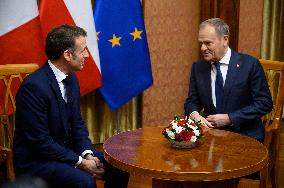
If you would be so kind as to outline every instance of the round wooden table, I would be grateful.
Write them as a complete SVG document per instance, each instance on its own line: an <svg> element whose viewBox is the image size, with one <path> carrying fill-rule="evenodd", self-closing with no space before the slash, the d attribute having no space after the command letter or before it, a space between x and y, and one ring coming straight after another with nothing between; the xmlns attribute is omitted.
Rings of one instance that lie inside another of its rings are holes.
<svg viewBox="0 0 284 188"><path fill-rule="evenodd" d="M170 142L163 137L161 132L164 127L149 127L121 133L110 138L104 143L105 158L110 164L131 174L147 176L152 177L152 187L176 187L236 187L235 178L251 174L264 169L264 173L267 173L268 152L264 145L256 140L243 135L222 130L212 129L205 131L205 137L198 143L197 147L190 149L176 149L171 147ZM183 186L176 186L181 183Z"/></svg>

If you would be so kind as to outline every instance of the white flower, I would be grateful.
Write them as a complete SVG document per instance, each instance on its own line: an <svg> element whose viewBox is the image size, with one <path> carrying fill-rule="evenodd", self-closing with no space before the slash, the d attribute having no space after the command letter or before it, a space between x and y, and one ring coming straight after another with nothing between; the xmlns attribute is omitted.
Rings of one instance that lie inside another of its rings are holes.
<svg viewBox="0 0 284 188"><path fill-rule="evenodd" d="M190 140L192 142L196 142L197 138L196 136L192 136Z"/></svg>
<svg viewBox="0 0 284 188"><path fill-rule="evenodd" d="M178 124L176 120L174 120L169 123L173 126L176 125L177 127Z"/></svg>
<svg viewBox="0 0 284 188"><path fill-rule="evenodd" d="M195 135L195 136L199 136L200 135L200 131L199 130L195 130L193 131Z"/></svg>
<svg viewBox="0 0 284 188"><path fill-rule="evenodd" d="M184 127L180 126L179 126L176 124L175 123L172 127L176 132L178 135L182 130L186 129Z"/></svg>
<svg viewBox="0 0 284 188"><path fill-rule="evenodd" d="M195 131L195 129L196 131L198 127L196 126L190 125L189 123L188 127Z"/></svg>
<svg viewBox="0 0 284 188"><path fill-rule="evenodd" d="M175 134L169 129L167 127L166 132L169 137L169 138L174 139L175 138Z"/></svg>
<svg viewBox="0 0 284 188"><path fill-rule="evenodd" d="M188 124L194 123L194 121L189 118L188 120Z"/></svg>

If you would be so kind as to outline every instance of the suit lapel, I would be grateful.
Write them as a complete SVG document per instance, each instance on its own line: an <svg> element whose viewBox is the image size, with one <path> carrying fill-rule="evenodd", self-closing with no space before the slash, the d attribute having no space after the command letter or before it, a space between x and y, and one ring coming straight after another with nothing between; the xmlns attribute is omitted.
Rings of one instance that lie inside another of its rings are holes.
<svg viewBox="0 0 284 188"><path fill-rule="evenodd" d="M45 66L46 72L50 82L49 82L52 89L56 96L57 103L59 104L59 108L60 114L66 114L65 110L65 106L63 105L66 105L64 100L63 100L62 96L58 83L54 74L52 70L48 64L47 62L44 66ZM67 117L64 115L60 115L62 124L63 124L64 128L66 133L68 133Z"/></svg>
<svg viewBox="0 0 284 188"><path fill-rule="evenodd" d="M204 65L202 66L205 66L201 69L202 71L202 77L204 81L203 80L202 85L204 87L202 87L204 91L201 93L206 93L205 97L207 98L205 103L208 104L209 104L210 111L215 110L215 107L213 103L212 96L211 78L211 64L207 62L204 61Z"/></svg>
<svg viewBox="0 0 284 188"><path fill-rule="evenodd" d="M226 102L230 93L230 91L234 83L235 78L238 74L239 70L240 65L241 67L241 62L239 61L239 57L238 53L237 53L233 50L232 49L232 54L230 60L228 69L225 83L224 87L224 91L223 108L223 110L225 105L226 107Z"/></svg>

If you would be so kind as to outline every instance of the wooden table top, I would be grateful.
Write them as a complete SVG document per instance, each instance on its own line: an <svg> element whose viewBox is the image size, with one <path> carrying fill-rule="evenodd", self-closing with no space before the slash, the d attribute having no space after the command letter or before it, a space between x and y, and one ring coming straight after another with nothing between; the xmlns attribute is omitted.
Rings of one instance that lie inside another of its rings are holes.
<svg viewBox="0 0 284 188"><path fill-rule="evenodd" d="M189 181L212 181L230 179L254 173L262 169L268 163L268 152L264 145L256 140L243 135L238 134L222 130L212 129L205 131L205 137L199 142L197 147L190 149L176 149L171 147L170 142L163 137L161 132L164 127L149 127L121 133L110 138L104 143L104 150L106 159L109 163L118 168L133 174L138 174L159 179L163 179Z"/></svg>

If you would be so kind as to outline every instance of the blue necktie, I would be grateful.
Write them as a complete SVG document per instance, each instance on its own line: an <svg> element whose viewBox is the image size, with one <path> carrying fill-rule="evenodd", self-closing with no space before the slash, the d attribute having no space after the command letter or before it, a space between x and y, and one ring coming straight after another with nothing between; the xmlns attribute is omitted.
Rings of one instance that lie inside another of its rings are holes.
<svg viewBox="0 0 284 188"><path fill-rule="evenodd" d="M217 71L215 83L215 88L216 104L216 111L217 113L221 113L222 111L223 98L224 92L223 83L223 79L222 74L220 68L220 64L221 63L217 62L213 64L215 65Z"/></svg>
<svg viewBox="0 0 284 188"><path fill-rule="evenodd" d="M70 103L72 101L71 92L71 84L70 86L71 82L70 78L68 75L63 81L62 79L63 85L64 83L67 99L67 103Z"/></svg>

